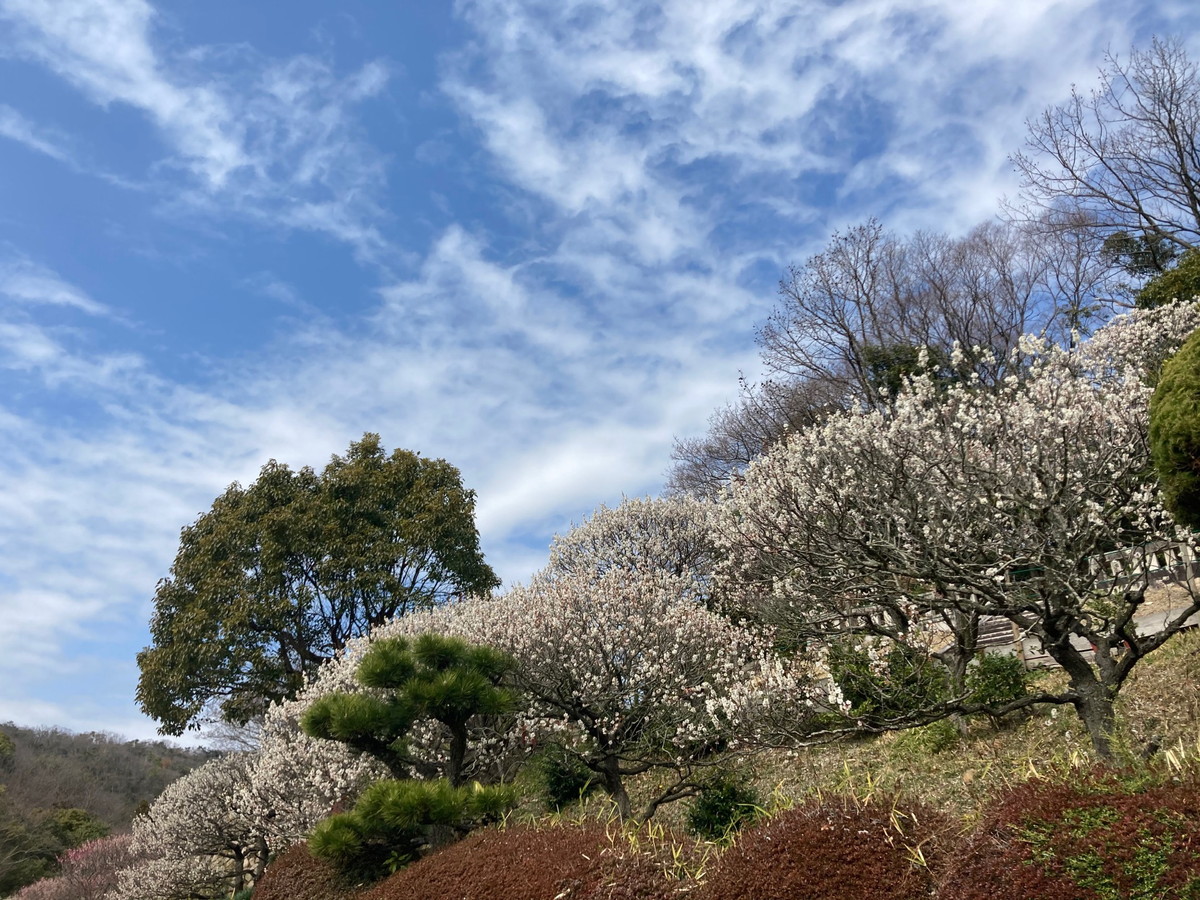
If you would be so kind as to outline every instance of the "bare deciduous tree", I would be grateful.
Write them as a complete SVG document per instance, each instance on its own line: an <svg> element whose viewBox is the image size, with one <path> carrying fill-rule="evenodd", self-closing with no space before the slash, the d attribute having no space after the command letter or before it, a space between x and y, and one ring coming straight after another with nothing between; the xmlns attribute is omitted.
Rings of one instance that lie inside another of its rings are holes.
<svg viewBox="0 0 1200 900"><path fill-rule="evenodd" d="M744 385L739 401L713 414L705 437L677 441L669 486L673 491L710 497L788 431L808 428L832 411L860 404L875 407L890 401L906 377L925 371L951 380L976 373L989 382L997 376L1020 334L1038 332L1069 343L1072 334L1105 317L1113 304L1106 276L1111 266L1099 259L1098 248L1061 216L1047 235L1004 223L984 223L959 239L931 232L900 239L873 220L833 236L826 248L801 266L791 267L780 285L780 305L758 335L768 379L761 385ZM955 346L963 350L953 364Z"/></svg>
<svg viewBox="0 0 1200 900"><path fill-rule="evenodd" d="M1110 52L1100 73L1100 86L1086 95L1073 88L1069 101L1050 108L1028 124L1027 150L1012 157L1025 182L1024 199L1033 209L1080 214L1080 222L1105 237L1121 233L1137 236L1153 247L1161 242L1177 250L1188 250L1200 242L1200 147L1196 146L1200 122L1200 76L1179 40L1154 40L1149 50L1133 51L1125 62Z"/></svg>

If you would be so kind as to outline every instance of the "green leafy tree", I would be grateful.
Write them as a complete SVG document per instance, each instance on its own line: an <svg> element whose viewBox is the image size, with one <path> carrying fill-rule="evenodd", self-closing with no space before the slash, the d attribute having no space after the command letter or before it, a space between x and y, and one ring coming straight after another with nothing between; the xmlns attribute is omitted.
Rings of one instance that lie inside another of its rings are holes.
<svg viewBox="0 0 1200 900"><path fill-rule="evenodd" d="M853 716L875 725L917 713L946 699L948 695L946 669L927 653L922 653L907 645L895 644L875 654L849 640L832 643L829 653L830 672Z"/></svg>
<svg viewBox="0 0 1200 900"><path fill-rule="evenodd" d="M513 697L501 684L513 664L502 652L457 638L425 633L413 640L394 638L374 642L361 660L356 677L368 692L330 694L317 700L301 718L302 728L312 737L341 741L382 761L396 777L378 782L366 790L351 811L334 815L317 826L309 840L311 851L354 873L367 876L383 874L417 858L425 847L441 844L503 814L515 802L511 790L503 786L463 785L470 723L476 716L497 715L511 707ZM449 751L442 766L442 778L421 782L408 776L422 764L409 750L407 735L425 719L440 723L449 733Z"/></svg>
<svg viewBox="0 0 1200 900"><path fill-rule="evenodd" d="M208 704L219 701L222 717L245 724L273 701L292 696L304 680L351 639L393 617L435 605L459 594L489 591L500 583L483 558L474 521L474 493L463 487L459 471L444 460L430 460L400 448L387 456L377 435L367 434L342 457L335 456L320 474L307 467L295 471L272 459L251 486L231 485L196 522L184 529L171 574L157 586L151 628L153 643L140 654L139 704L170 735L194 726Z"/></svg>
<svg viewBox="0 0 1200 900"><path fill-rule="evenodd" d="M1180 255L1174 266L1152 277L1137 293L1135 297L1138 308L1152 308L1165 305L1176 300L1190 301L1200 295L1200 251L1192 249Z"/></svg>
<svg viewBox="0 0 1200 900"><path fill-rule="evenodd" d="M1149 440L1152 458L1162 489L1164 503L1179 523L1193 527L1200 527L1200 332L1192 335L1164 366L1150 402Z"/></svg>
<svg viewBox="0 0 1200 900"><path fill-rule="evenodd" d="M1124 231L1117 231L1106 238L1102 245L1102 253L1109 259L1119 265L1129 274L1140 277L1151 277L1166 271L1172 262L1176 260L1180 252L1177 246L1166 240L1160 233L1148 232L1143 235L1134 235Z"/></svg>

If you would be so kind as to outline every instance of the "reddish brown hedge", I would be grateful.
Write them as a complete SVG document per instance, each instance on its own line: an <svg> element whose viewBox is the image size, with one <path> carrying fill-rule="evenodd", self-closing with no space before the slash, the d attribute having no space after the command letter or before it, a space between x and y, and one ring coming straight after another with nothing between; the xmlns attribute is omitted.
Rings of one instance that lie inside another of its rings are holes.
<svg viewBox="0 0 1200 900"><path fill-rule="evenodd" d="M350 900L357 895L352 887L343 882L331 864L310 855L306 844L299 844L285 851L269 865L254 892L254 900Z"/></svg>
<svg viewBox="0 0 1200 900"><path fill-rule="evenodd" d="M1014 900L1195 900L1200 897L1200 791L1194 779L1141 788L1110 773L1097 773L1071 783L1032 781L1005 792L986 812L945 873L938 900L993 900L998 897Z"/></svg>
<svg viewBox="0 0 1200 900"><path fill-rule="evenodd" d="M937 861L937 844L946 828L944 819L928 811L901 810L894 820L892 803L881 801L860 802L850 798L832 798L807 804L779 814L742 834L730 849L723 854L707 883L693 895L699 900L915 900L931 896L933 879L927 866L913 862L917 847L929 863Z"/></svg>
<svg viewBox="0 0 1200 900"><path fill-rule="evenodd" d="M475 832L462 841L440 850L400 871L365 893L360 900L551 900L564 895L574 900L663 900L670 895L671 885L652 860L625 852L619 841L614 845L600 826L537 828L521 826L503 830L487 829Z"/></svg>

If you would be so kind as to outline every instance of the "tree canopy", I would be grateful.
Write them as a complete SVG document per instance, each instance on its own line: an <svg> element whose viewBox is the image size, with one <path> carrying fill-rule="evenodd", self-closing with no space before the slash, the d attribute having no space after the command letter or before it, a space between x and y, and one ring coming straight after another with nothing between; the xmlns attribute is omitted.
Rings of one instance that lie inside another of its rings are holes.
<svg viewBox="0 0 1200 900"><path fill-rule="evenodd" d="M377 435L367 434L342 457L335 455L320 474L307 466L296 471L272 459L248 488L234 483L191 525L183 529L179 550L169 576L158 584L151 623L152 644L139 654L138 703L172 735L194 726L208 704L219 701L221 716L238 723L259 715L270 701L292 696L307 675L356 636L396 616L438 604L454 596L491 590L500 582L482 556L474 520L474 492L463 487L459 471L447 462L399 449L387 456Z"/></svg>
<svg viewBox="0 0 1200 900"><path fill-rule="evenodd" d="M1150 404L1150 446L1166 504L1180 523L1193 527L1200 525L1200 332L1187 340L1177 354L1165 364Z"/></svg>
<svg viewBox="0 0 1200 900"><path fill-rule="evenodd" d="M449 751L441 770L454 788L461 785L469 736L468 723L475 716L500 714L513 704L512 695L500 684L512 663L494 648L471 644L455 637L426 633L411 642L402 637L378 640L364 654L356 672L359 682L377 693L331 693L320 698L302 715L301 726L310 737L340 741L383 762L396 778L405 778L420 763L409 754L405 739L418 721L429 718L443 725L450 734Z"/></svg>
<svg viewBox="0 0 1200 900"><path fill-rule="evenodd" d="M858 405L886 406L909 377L925 371L947 382L977 373L988 383L1001 376L1010 352L1022 334L1035 333L1066 341L1109 313L1107 274L1112 265L1091 254L1093 249L1060 215L1053 226L1032 231L999 223L981 224L960 238L931 232L899 237L873 219L832 237L825 248L800 266L791 266L779 286L779 305L758 335L766 378L762 385L743 384L740 400L711 417L708 436L677 441L669 486L674 492L713 498L740 471L789 433L817 425L829 414Z"/></svg>
<svg viewBox="0 0 1200 900"><path fill-rule="evenodd" d="M1109 755L1114 699L1136 663L1183 627L1200 606L1195 591L1155 629L1141 631L1138 621L1150 581L1155 541L1187 538L1164 512L1150 472L1146 411L1151 381L1167 355L1197 326L1197 306L1175 305L1114 320L1087 342L1071 351L1029 340L1020 347L1025 361L990 391L969 380L945 389L927 376L918 376L890 408L842 414L775 447L734 484L724 510L722 587L780 627L784 637L813 651L847 636L867 642L883 659L894 646L938 655L961 673L974 652L979 617L1000 616L1036 640L1069 677L1067 689L1017 700L1073 704L1101 755ZM941 707L941 713L979 711L954 704Z"/></svg>

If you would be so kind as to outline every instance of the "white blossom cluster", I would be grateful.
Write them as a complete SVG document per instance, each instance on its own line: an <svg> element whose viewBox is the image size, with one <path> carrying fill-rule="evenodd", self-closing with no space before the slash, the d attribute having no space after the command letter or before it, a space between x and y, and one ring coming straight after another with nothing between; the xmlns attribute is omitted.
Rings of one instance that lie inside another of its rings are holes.
<svg viewBox="0 0 1200 900"><path fill-rule="evenodd" d="M520 684L542 703L571 722L596 746L628 755L664 747L684 756L719 737L735 739L749 709L746 686L756 682L763 692L783 677L763 639L691 601L688 580L664 573L645 573L614 569L599 575L538 576L490 606L490 640L518 659Z"/></svg>
<svg viewBox="0 0 1200 900"><path fill-rule="evenodd" d="M353 666L341 660L329 663L297 699L272 706L266 714L258 749L212 760L170 785L134 824L134 846L146 859L120 873L119 886L109 900L169 900L180 897L229 895L231 885L253 883L271 853L278 852L299 841L338 804L351 800L363 786L383 775L383 768L370 759L356 755L340 743L310 739L299 728L297 719L315 696L339 688L352 687Z"/></svg>
<svg viewBox="0 0 1200 900"><path fill-rule="evenodd" d="M572 528L564 535L556 535L551 545L547 572L560 575L600 575L612 569L651 573L667 573L692 579L699 588L708 580L713 564L710 531L714 504L688 497L627 499L612 508L602 505L583 523Z"/></svg>
<svg viewBox="0 0 1200 900"><path fill-rule="evenodd" d="M820 426L794 434L755 463L731 486L718 518L716 541L723 555L718 580L799 638L855 633L909 642L919 639L922 616L970 612L1006 616L1036 636L1066 630L1098 645L1112 641L1139 598L1087 563L1107 551L1163 538L1185 540L1161 505L1149 461L1147 404L1158 367L1200 323L1197 304L1179 304L1119 317L1073 350L1030 337L1020 341L999 383L985 387L973 379L948 385L934 377L918 377L885 408L835 415Z"/></svg>
<svg viewBox="0 0 1200 900"><path fill-rule="evenodd" d="M265 718L260 747L250 758L243 802L256 828L274 852L302 840L315 825L330 814L336 804L347 802L366 786L384 775L385 769L373 759L353 752L344 744L311 738L299 728L299 718L316 697L333 689L332 681L340 679L345 668L335 660L323 667L317 679L294 700L272 705Z"/></svg>

